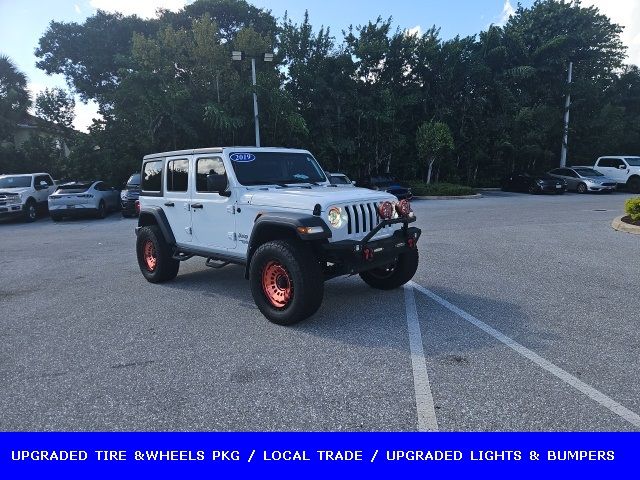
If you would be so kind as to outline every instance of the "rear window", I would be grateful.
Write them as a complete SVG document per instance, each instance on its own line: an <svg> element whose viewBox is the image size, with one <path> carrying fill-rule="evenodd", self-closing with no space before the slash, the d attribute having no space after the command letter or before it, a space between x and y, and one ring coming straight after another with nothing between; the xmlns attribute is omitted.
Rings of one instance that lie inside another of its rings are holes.
<svg viewBox="0 0 640 480"><path fill-rule="evenodd" d="M79 193L87 191L91 187L92 183L74 183L72 184L68 184L59 186L57 192L62 194Z"/></svg>
<svg viewBox="0 0 640 480"><path fill-rule="evenodd" d="M141 175L138 173L131 175L127 181L127 185L130 186L139 186L140 184Z"/></svg>
<svg viewBox="0 0 640 480"><path fill-rule="evenodd" d="M142 190L153 192L161 192L163 164L163 160L148 161L144 165L142 179Z"/></svg>

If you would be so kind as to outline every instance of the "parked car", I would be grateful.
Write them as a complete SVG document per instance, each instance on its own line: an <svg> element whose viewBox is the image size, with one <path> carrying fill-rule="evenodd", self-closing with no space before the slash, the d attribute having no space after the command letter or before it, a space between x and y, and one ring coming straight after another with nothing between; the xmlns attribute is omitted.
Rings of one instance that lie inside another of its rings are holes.
<svg viewBox="0 0 640 480"><path fill-rule="evenodd" d="M345 174L339 173L335 173L325 172L330 183L338 187L351 187L355 186L356 182L349 179Z"/></svg>
<svg viewBox="0 0 640 480"><path fill-rule="evenodd" d="M575 167L558 168L547 172L551 176L563 180L567 183L567 189L577 191L578 193L597 192L603 192L612 193L616 188L616 182L608 178L601 173L588 166L573 166Z"/></svg>
<svg viewBox="0 0 640 480"><path fill-rule="evenodd" d="M627 189L633 193L640 193L640 157L636 156L606 156L598 158L593 168L618 184L626 186Z"/></svg>
<svg viewBox="0 0 640 480"><path fill-rule="evenodd" d="M139 198L140 192L140 180L141 178L140 173L134 173L129 178L120 194L122 216L127 218L137 216L136 202Z"/></svg>
<svg viewBox="0 0 640 480"><path fill-rule="evenodd" d="M32 174L0 175L0 218L16 216L22 216L28 223L36 220L38 212L47 210L47 198L56 188L55 183L50 175L46 173L36 173Z"/></svg>
<svg viewBox="0 0 640 480"><path fill-rule="evenodd" d="M366 181L362 182L362 186L373 190L386 192L391 194L400 200L405 199L409 200L413 197L411 189L397 181L394 177L388 176L380 176L376 177L372 177Z"/></svg>
<svg viewBox="0 0 640 480"><path fill-rule="evenodd" d="M59 221L64 217L79 216L95 216L99 218L104 218L108 215L109 211L114 211L120 208L119 195L119 191L102 181L78 181L64 184L59 187L48 199L49 210L52 220Z"/></svg>
<svg viewBox="0 0 640 480"><path fill-rule="evenodd" d="M527 192L532 194L543 193L551 193L562 194L566 192L567 185L564 180L558 179L545 174L540 175L528 173L514 173L503 180L502 187L502 191Z"/></svg>

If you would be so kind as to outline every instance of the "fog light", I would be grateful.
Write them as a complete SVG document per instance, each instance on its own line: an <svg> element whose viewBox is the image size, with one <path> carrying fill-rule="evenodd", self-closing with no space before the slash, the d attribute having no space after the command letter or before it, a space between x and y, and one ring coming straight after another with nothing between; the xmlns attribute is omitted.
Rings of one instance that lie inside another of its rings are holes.
<svg viewBox="0 0 640 480"><path fill-rule="evenodd" d="M392 203L388 201L385 201L379 205L378 210L380 217L387 220L392 218L394 209Z"/></svg>
<svg viewBox="0 0 640 480"><path fill-rule="evenodd" d="M402 200L396 204L396 210L398 214L402 217L408 217L411 212L411 208L410 203L408 200L404 199Z"/></svg>

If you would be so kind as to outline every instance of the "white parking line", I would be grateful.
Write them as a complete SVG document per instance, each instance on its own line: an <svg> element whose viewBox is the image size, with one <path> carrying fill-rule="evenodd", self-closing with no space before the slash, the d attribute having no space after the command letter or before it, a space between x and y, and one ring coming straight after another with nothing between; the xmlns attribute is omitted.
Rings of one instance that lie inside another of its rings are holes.
<svg viewBox="0 0 640 480"><path fill-rule="evenodd" d="M608 409L636 427L640 428L640 415L630 410L598 390L585 383L576 377L505 335L429 290L412 281L407 284L419 291L457 315L485 332L510 348L587 396Z"/></svg>
<svg viewBox="0 0 640 480"><path fill-rule="evenodd" d="M422 337L418 319L413 288L408 285L404 285L406 316L409 336L411 357L416 403L418 421L417 426L418 431L438 431L438 426L435 412L434 403L429 381L423 347Z"/></svg>

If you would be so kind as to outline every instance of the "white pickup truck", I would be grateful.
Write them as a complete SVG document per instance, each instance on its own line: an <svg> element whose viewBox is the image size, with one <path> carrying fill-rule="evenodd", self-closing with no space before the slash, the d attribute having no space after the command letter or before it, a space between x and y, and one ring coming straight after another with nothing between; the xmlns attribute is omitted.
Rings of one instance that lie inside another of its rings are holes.
<svg viewBox="0 0 640 480"><path fill-rule="evenodd" d="M50 175L46 173L36 173L32 174L22 174L0 175L0 218L15 216L23 216L26 221L31 222L37 218L38 211L47 211L47 206L48 196L53 193L56 187L55 183Z"/></svg>
<svg viewBox="0 0 640 480"><path fill-rule="evenodd" d="M630 192L635 193L640 193L640 157L636 156L604 156L598 158L593 168L607 177L615 181L619 184L625 185Z"/></svg>

